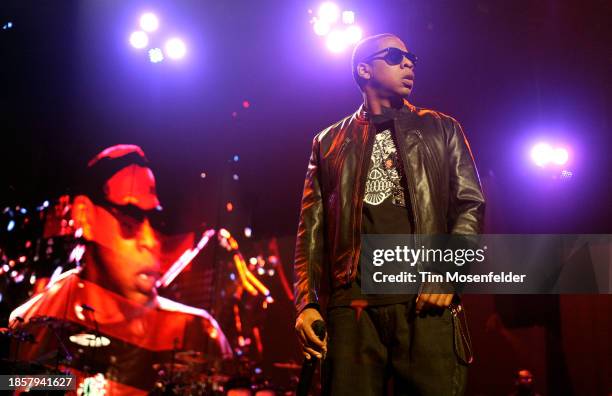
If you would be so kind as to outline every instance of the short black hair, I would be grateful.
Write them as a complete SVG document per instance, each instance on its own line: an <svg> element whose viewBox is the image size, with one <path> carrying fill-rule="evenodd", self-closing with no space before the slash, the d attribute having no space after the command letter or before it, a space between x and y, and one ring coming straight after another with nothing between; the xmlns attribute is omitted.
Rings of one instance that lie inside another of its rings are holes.
<svg viewBox="0 0 612 396"><path fill-rule="evenodd" d="M355 81L359 86L361 88L364 82L359 76L357 72L357 65L365 58L375 52L373 48L379 41L385 38L399 38L395 35L390 33L383 33L364 38L358 43L356 45L353 50L351 62L352 62L352 69L353 77Z"/></svg>

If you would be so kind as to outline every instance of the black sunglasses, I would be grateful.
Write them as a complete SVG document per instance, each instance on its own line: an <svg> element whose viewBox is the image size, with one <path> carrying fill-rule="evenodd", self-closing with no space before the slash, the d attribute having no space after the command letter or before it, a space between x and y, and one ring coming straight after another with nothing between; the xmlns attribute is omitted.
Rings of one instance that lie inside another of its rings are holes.
<svg viewBox="0 0 612 396"><path fill-rule="evenodd" d="M379 59L385 60L388 65L398 65L402 62L404 57L410 60L415 66L418 59L416 55L410 52L407 52L397 48L393 47L388 47L377 52L365 58L364 57L364 61ZM385 53L385 56L379 56L377 55Z"/></svg>
<svg viewBox="0 0 612 396"><path fill-rule="evenodd" d="M135 232L134 226L138 227L147 219L153 228L160 231L165 225L165 217L161 207L158 209L144 210L132 204L124 205L118 205L106 201L94 202L98 205L103 208L115 217L120 223L123 233L129 236Z"/></svg>

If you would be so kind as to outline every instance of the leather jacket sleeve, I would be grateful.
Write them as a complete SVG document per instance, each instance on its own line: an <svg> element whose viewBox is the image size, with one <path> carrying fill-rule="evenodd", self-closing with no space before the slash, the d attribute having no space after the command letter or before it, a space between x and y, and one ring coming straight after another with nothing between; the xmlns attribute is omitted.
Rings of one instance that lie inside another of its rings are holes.
<svg viewBox="0 0 612 396"><path fill-rule="evenodd" d="M481 233L483 228L485 201L474 159L467 140L460 124L453 119L447 146L448 150L450 171L450 201L448 219L448 229L450 234L473 235Z"/></svg>
<svg viewBox="0 0 612 396"><path fill-rule="evenodd" d="M315 137L309 162L304 185L297 235L294 264L294 283L295 305L298 314L306 308L311 306L319 309L318 293L324 256L324 213L320 182L319 157L320 146L317 137Z"/></svg>

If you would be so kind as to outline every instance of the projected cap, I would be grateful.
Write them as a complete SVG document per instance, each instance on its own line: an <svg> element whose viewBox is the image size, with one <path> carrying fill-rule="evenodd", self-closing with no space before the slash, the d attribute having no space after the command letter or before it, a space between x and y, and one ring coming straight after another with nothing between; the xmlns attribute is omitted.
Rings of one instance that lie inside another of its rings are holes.
<svg viewBox="0 0 612 396"><path fill-rule="evenodd" d="M109 147L105 149L89 161L87 175L85 182L85 193L94 201L103 200L115 205L132 205L144 210L161 209L159 200L156 191L156 184L154 174L148 166L148 160L140 146L123 144Z"/></svg>

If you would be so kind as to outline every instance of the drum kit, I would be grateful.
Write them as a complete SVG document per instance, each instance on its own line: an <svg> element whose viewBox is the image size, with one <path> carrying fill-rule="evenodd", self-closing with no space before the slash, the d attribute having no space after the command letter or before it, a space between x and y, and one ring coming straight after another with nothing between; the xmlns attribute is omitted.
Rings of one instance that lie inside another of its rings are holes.
<svg viewBox="0 0 612 396"><path fill-rule="evenodd" d="M152 366L158 377L151 395L191 395L195 396L214 395L243 396L260 396L293 395L297 376L295 376L302 367L294 362L284 362L274 363L273 367L288 371L293 377L292 384L284 388L272 385L270 380L263 375L258 363L246 358L227 360L222 360L208 356L199 351L177 351L173 355L172 363L157 363Z"/></svg>
<svg viewBox="0 0 612 396"><path fill-rule="evenodd" d="M210 356L200 351L186 350L174 350L169 361L154 363L151 367L155 375L155 382L148 395L155 396L180 395L205 396L227 395L232 396L258 396L293 395L301 366L295 362L276 362L271 365L272 370L281 370L289 380L283 388L272 384L271 380L262 373L261 364L246 357L225 360L215 356ZM5 373L15 372L21 374L69 374L71 364L80 358L74 351L75 345L82 355L86 355L91 348L98 349L106 344L99 339L105 338L100 335L79 333L74 336L68 337L66 342L60 342L58 348L52 351L42 362L40 358L36 362L11 359L4 359L0 361ZM65 338L63 334L72 333L78 329L60 319L43 316L32 317L28 324L31 332L18 325L7 328L0 328L0 337L11 341L12 345L18 348L26 343L32 345L37 343L33 334L38 326L44 326L54 334L59 341ZM19 352L13 351L15 357Z"/></svg>

